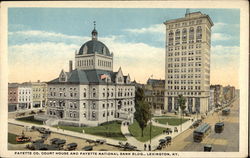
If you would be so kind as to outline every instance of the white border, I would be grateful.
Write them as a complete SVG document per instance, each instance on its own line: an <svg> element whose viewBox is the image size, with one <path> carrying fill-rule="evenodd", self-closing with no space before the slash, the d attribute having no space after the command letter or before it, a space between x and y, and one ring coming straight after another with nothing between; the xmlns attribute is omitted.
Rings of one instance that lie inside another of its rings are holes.
<svg viewBox="0 0 250 158"><path fill-rule="evenodd" d="M0 145L0 156L3 157L11 156L19 157L18 155L14 155L14 151L7 151L7 129L7 86L8 81L7 48L7 21L8 17L7 10L10 7L37 7L70 8L233 8L240 9L240 49L241 53L240 58L240 127L240 152L218 152L214 153L194 152L178 152L179 156L174 157L247 157L248 143L248 75L248 67L249 33L249 5L247 1L204 1L200 2L196 1L100 1L96 2L90 1L81 2L73 1L75 2L56 1L50 2L46 1L42 1L36 2L28 1L30 2L1 2L1 22L0 59L0 104L1 108L0 113L1 126ZM24 156L27 157L36 157L33 155L31 156ZM101 156L104 157L112 157L110 156ZM50 155L45 157L51 157Z"/></svg>

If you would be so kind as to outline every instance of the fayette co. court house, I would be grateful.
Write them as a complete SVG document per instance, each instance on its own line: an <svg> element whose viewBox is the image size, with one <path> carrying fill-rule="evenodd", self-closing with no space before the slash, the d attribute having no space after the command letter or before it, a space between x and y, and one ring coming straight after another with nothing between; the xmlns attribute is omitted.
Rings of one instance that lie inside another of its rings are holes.
<svg viewBox="0 0 250 158"><path fill-rule="evenodd" d="M38 118L36 119L42 119L49 125L54 125L58 124L81 126L97 126L102 123L117 120L126 120L130 123L133 123L135 108L134 109L135 87L131 82L129 75L124 75L121 68L116 72L113 72L113 53L111 53L106 45L98 40L98 31L94 28L92 32L92 39L83 44L79 50L75 54L75 69L73 69L73 62L69 60L69 73L62 70L57 79L48 82L48 104L45 116Z"/></svg>

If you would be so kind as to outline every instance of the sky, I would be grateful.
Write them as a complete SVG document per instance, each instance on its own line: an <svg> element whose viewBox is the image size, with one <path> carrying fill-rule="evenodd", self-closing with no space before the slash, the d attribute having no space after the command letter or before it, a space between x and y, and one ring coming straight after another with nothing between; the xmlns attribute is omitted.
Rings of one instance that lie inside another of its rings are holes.
<svg viewBox="0 0 250 158"><path fill-rule="evenodd" d="M96 21L96 28L98 32L98 39L104 43L114 55L114 71L116 71L121 67L125 75L129 74L131 79L144 84L150 76L157 79L165 79L165 25L162 23L168 20L184 17L187 8L172 9L174 8L119 8L8 8L8 53L9 75L9 82L42 81L49 81L57 77L62 69L68 71L69 60L74 60L75 51L80 49L81 45L91 39L91 32L93 29L93 21ZM240 9L194 9L190 8L190 12L200 11L205 14L209 15L215 25L212 27L211 66L211 84L233 85L239 88L239 84L240 32Z"/></svg>

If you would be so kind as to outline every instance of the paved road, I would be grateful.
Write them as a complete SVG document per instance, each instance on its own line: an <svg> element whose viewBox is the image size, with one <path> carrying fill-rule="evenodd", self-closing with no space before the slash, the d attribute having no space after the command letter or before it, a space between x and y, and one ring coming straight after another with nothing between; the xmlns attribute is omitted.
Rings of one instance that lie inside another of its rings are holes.
<svg viewBox="0 0 250 158"><path fill-rule="evenodd" d="M212 131L210 135L208 136L200 143L193 142L193 129L189 129L178 136L174 139L172 144L171 146L164 149L162 150L169 151L203 151L203 146L206 144L212 144L213 148L213 151L221 152L225 151L229 152L234 152L239 151L239 99L237 99L232 103L234 107L231 107L231 112L229 116L222 116L220 111L217 115L217 113L215 113L207 117L204 121L205 122L209 123L212 127ZM224 122L225 123L225 127L223 132L219 134L215 133L214 130L214 124L219 121L219 120Z"/></svg>

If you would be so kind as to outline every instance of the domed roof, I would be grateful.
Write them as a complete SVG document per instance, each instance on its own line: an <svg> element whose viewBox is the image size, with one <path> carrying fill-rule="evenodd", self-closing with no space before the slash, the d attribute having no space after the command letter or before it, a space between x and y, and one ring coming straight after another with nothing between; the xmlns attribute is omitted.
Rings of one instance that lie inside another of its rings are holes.
<svg viewBox="0 0 250 158"><path fill-rule="evenodd" d="M80 49L78 53L78 55L89 54L94 54L96 53L108 56L112 56L111 55L107 46L101 42L97 40L93 40L93 39L83 44Z"/></svg>

